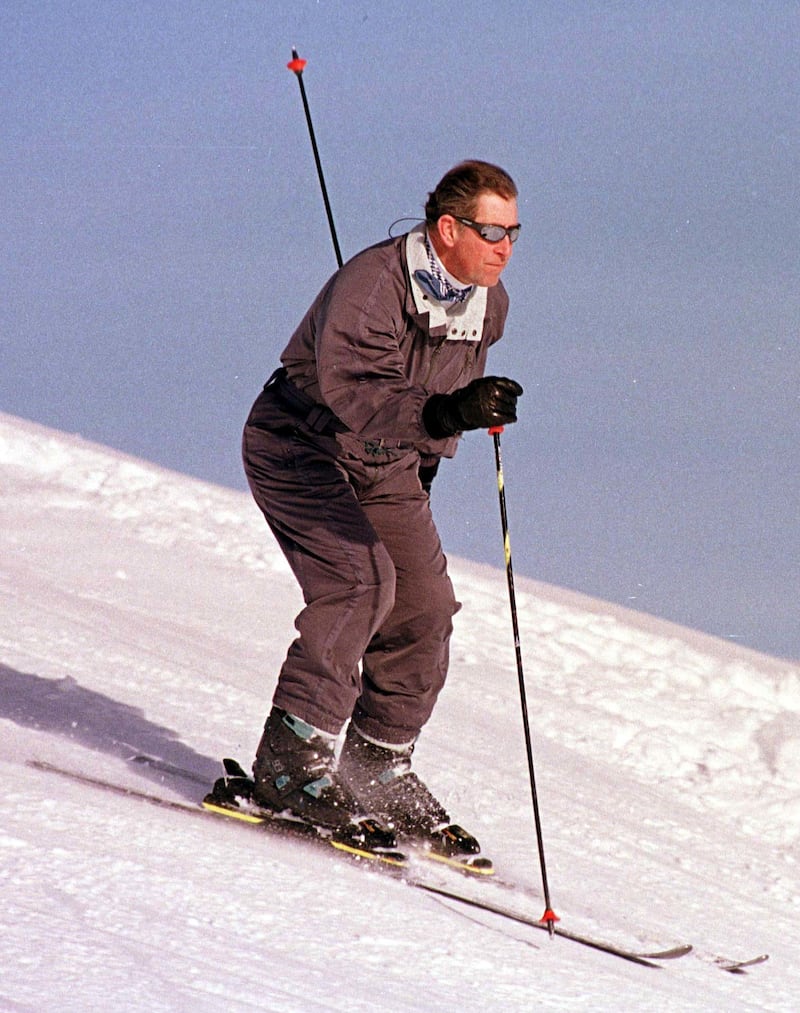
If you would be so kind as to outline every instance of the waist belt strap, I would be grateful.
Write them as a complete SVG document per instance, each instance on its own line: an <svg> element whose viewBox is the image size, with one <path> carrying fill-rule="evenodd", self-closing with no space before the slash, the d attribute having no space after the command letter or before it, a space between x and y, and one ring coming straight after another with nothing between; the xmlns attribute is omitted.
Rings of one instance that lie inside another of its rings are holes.
<svg viewBox="0 0 800 1013"><path fill-rule="evenodd" d="M328 407L316 402L293 384L288 378L285 367L280 367L272 374L264 388L273 386L281 402L291 413L304 421L312 431L319 434L344 432L348 429Z"/></svg>

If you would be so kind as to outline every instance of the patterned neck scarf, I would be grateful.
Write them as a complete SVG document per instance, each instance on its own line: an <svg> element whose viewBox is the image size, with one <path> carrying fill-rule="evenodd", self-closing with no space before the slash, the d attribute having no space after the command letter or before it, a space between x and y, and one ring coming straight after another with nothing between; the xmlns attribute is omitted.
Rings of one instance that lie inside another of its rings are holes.
<svg viewBox="0 0 800 1013"><path fill-rule="evenodd" d="M426 231L425 238L425 243L428 255L430 271L416 270L413 275L427 293L440 302L452 304L457 304L462 302L469 296L473 289L473 285L462 287L452 284L448 278L444 268L435 252Z"/></svg>

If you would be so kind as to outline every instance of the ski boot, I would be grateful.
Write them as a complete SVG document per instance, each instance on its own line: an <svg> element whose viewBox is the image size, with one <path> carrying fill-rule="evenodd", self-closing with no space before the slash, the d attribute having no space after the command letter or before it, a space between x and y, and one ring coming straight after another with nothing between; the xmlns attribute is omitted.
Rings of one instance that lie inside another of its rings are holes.
<svg viewBox="0 0 800 1013"><path fill-rule="evenodd" d="M347 731L338 769L340 780L358 801L400 834L419 844L429 857L458 866L467 871L488 875L493 872L492 861L479 857L480 846L476 838L459 826L450 822L449 814L424 783L411 769L411 759L415 743L399 746L377 742L366 737L351 723Z"/></svg>
<svg viewBox="0 0 800 1013"><path fill-rule="evenodd" d="M334 750L336 739L279 708L273 708L266 724L253 767L252 801L270 813L309 824L322 833L334 835L340 841L378 851L393 851L396 847L395 833L374 817L342 782L336 771Z"/></svg>

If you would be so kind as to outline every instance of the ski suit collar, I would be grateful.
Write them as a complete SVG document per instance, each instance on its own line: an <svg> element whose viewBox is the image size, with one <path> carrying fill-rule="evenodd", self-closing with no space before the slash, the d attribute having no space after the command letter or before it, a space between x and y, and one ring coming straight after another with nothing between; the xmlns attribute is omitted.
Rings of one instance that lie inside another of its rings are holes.
<svg viewBox="0 0 800 1013"><path fill-rule="evenodd" d="M462 302L455 304L443 304L427 293L414 276L417 270L428 271L429 259L425 240L426 226L423 222L406 235L405 253L415 306L419 314L429 314L429 331L446 327L446 340L481 341L486 310L488 288L475 285L469 296Z"/></svg>

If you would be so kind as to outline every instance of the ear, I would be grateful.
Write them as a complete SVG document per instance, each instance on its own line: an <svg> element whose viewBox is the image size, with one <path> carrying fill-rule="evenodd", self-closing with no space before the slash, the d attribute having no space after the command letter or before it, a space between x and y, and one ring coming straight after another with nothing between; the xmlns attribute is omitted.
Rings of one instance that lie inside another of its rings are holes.
<svg viewBox="0 0 800 1013"><path fill-rule="evenodd" d="M450 249L456 244L457 236L457 227L459 224L453 216L445 214L438 219L434 228L442 246L445 249Z"/></svg>

